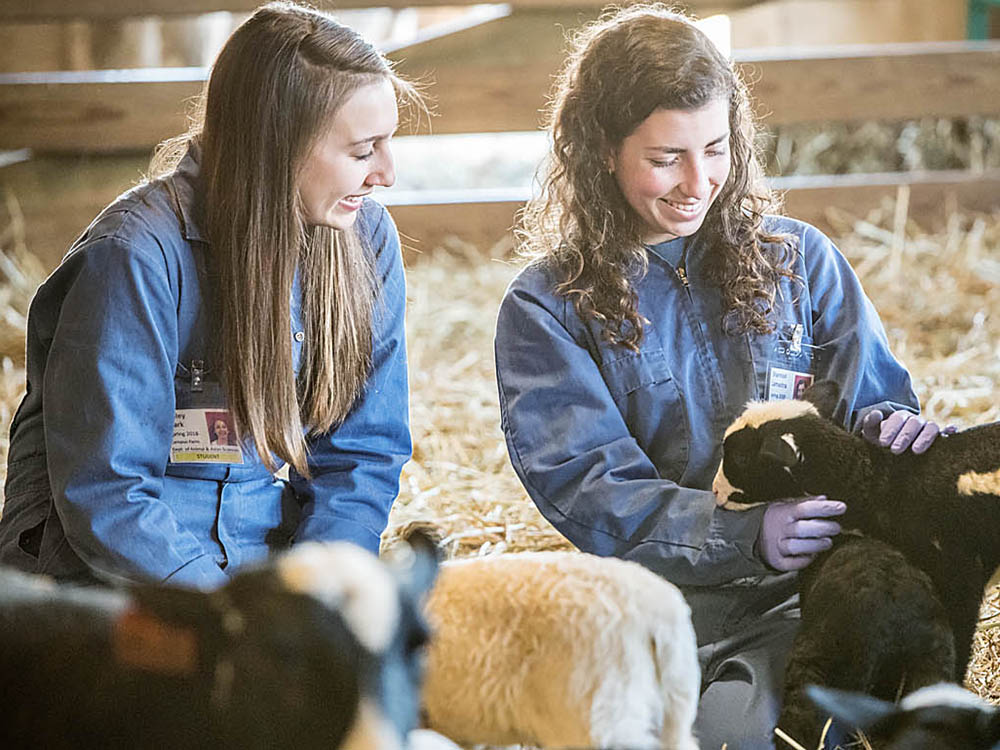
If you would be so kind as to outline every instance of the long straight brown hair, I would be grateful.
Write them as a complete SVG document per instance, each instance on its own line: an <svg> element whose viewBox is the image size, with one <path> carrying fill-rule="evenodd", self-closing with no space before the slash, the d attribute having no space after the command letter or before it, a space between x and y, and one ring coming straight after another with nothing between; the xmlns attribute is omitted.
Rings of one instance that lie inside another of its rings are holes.
<svg viewBox="0 0 1000 750"><path fill-rule="evenodd" d="M540 174L541 190L526 206L519 225L520 251L531 260L549 264L557 271L558 292L570 299L583 320L597 320L609 342L636 350L643 337L643 318L639 313L635 283L648 270L640 221L607 168L608 156L657 108L692 111L720 99L729 105L731 168L729 178L709 211L700 235L709 237L712 278L722 292L724 316L722 327L732 334L773 330L772 315L779 277L796 278L790 267L796 255L788 237L769 234L762 225L764 212L778 204L764 182L754 146L755 130L746 89L733 66L688 17L656 2L611 9L572 36L569 56L555 84L547 119L554 146Z"/></svg>
<svg viewBox="0 0 1000 750"><path fill-rule="evenodd" d="M360 87L386 79L392 82L399 97L407 102L420 101L416 88L396 76L387 60L357 33L325 14L295 3L274 1L257 9L229 38L216 59L192 131L164 147L154 159L153 172L161 172L187 140L200 143L205 230L210 243L211 303L219 324L214 333L214 351L240 437L250 436L268 469L277 469L272 453L308 478L306 434L322 434L343 420L363 389L371 364L374 305L378 293L371 248L364 247L355 228L342 231L306 224L298 193L298 177L315 142L350 95ZM290 297L297 270L300 280L305 339L298 380L293 369Z"/></svg>

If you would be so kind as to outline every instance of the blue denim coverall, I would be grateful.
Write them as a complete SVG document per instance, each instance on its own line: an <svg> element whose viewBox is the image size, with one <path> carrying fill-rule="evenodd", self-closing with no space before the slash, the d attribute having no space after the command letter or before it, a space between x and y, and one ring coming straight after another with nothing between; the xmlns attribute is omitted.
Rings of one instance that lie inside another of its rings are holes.
<svg viewBox="0 0 1000 750"><path fill-rule="evenodd" d="M177 409L227 407L218 379L219 363L212 361L206 261L210 249L200 226L197 149L190 150L173 174L130 190L99 215L36 294L29 311L27 338L27 392L12 423L4 512L0 524L0 562L62 578L89 578L92 570L207 589L224 584L230 571L301 540L348 540L376 552L403 465L411 453L404 331L404 278L397 233L385 208L366 199L356 229L373 255L380 287L375 310L372 369L363 393L343 423L330 432L308 440L311 481L290 470L289 482L271 475L250 442L242 445L242 463L174 463L169 460ZM296 370L302 350L301 298L297 282L292 294L291 336Z"/></svg>
<svg viewBox="0 0 1000 750"><path fill-rule="evenodd" d="M836 416L852 429L870 408L919 410L908 373L891 354L881 322L846 260L820 231L799 221L769 216L769 229L793 235L799 244L795 269L805 286L782 282L778 328L772 335L724 335L720 294L707 280L699 234L649 247L649 271L637 285L639 311L649 322L638 354L602 341L598 324L582 322L570 301L553 293L553 277L541 266L526 267L508 287L498 315L495 348L502 422L512 463L525 488L546 518L582 551L635 560L679 586L691 605L703 672L703 692L697 729L704 748L770 748L784 662L798 619L794 574L776 574L754 554L764 506L741 512L717 508L710 486L721 459L722 433L750 400L775 396L783 371L834 379L843 391Z"/></svg>

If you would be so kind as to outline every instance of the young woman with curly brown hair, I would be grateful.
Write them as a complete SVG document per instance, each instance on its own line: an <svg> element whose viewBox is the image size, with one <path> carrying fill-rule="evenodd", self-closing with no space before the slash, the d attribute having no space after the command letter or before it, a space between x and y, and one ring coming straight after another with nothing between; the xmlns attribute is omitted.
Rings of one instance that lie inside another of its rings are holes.
<svg viewBox="0 0 1000 750"><path fill-rule="evenodd" d="M499 312L495 346L503 425L514 468L542 513L580 550L638 561L681 587L689 602L699 640L703 685L697 729L703 748L770 748L783 667L797 623L794 573L832 543L844 505L817 496L735 512L717 507L710 487L720 460L723 431L749 400L790 398L815 378L834 378L843 391L837 414L845 425L897 450L926 450L939 428L921 419L908 372L890 353L883 327L848 263L823 234L805 223L778 216L758 164L748 94L733 65L689 19L661 6L638 5L610 12L577 33L553 97L549 127L553 147L541 174L540 190L521 217L522 248L531 261L508 288Z"/></svg>

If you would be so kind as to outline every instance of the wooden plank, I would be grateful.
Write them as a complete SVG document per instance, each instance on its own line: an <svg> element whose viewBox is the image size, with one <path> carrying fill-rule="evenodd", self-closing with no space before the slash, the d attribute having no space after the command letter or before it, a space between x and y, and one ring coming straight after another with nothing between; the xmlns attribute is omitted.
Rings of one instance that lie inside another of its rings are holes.
<svg viewBox="0 0 1000 750"><path fill-rule="evenodd" d="M161 141L186 130L188 125L187 110L190 101L200 94L208 71L201 68L158 68L115 71L84 71L47 74L31 73L0 75L0 149L32 148L42 150L76 152L108 152L151 148Z"/></svg>
<svg viewBox="0 0 1000 750"><path fill-rule="evenodd" d="M162 16L186 14L199 14L217 11L248 12L262 4L262 0L71 0L0 0L0 22L47 21L61 21L86 18L118 18L132 16ZM328 10L353 8L384 7L398 8L449 5L478 5L480 0L335 0L317 0L316 7ZM674 4L701 15L711 12L731 11L759 4L766 0L684 0ZM606 4L606 0L513 0L509 4L518 7L536 8L555 7L576 7L599 8Z"/></svg>
<svg viewBox="0 0 1000 750"><path fill-rule="evenodd" d="M834 120L888 120L933 116L996 115L1000 106L1000 41L894 45L833 50L799 51L792 57L787 50L741 56L740 64L750 82L765 125ZM429 88L439 114L430 124L434 133L530 131L538 128L553 75L562 61L563 29L579 24L580 17L560 11L534 11L513 14L390 53L404 74L434 82ZM0 149L32 148L41 150L98 151L147 148L186 129L186 103L200 93L207 70L202 68L166 68L48 74L34 73L0 75Z"/></svg>
<svg viewBox="0 0 1000 750"><path fill-rule="evenodd" d="M767 125L833 120L886 120L939 115L997 114L1000 106L1000 41L984 42L927 43L819 49L737 53L735 57ZM440 117L434 128L438 132L529 130L538 126L539 112L562 60L564 42L558 25L575 26L573 20L550 17L546 23L535 23L522 12L472 29L394 52L403 73L433 75ZM470 49L478 50L473 58L467 53Z"/></svg>
<svg viewBox="0 0 1000 750"><path fill-rule="evenodd" d="M1000 210L1000 169L993 169L980 173L947 170L919 172L776 177L770 181L773 188L783 194L786 214L813 223L825 231L833 231L830 215L831 209L860 218L879 206L887 199L895 199L900 188L909 187L908 215L924 226L941 225L946 221L948 212L957 208L974 212L991 213Z"/></svg>
<svg viewBox="0 0 1000 750"><path fill-rule="evenodd" d="M790 40L801 46L856 44L877 44L964 39L968 0L773 0L738 12L731 15L733 49L787 45Z"/></svg>
<svg viewBox="0 0 1000 750"><path fill-rule="evenodd" d="M746 51L737 58L758 104L758 112L768 125L836 120L893 120L931 116L953 117L1000 113L1000 41L985 42L940 42L791 50Z"/></svg>

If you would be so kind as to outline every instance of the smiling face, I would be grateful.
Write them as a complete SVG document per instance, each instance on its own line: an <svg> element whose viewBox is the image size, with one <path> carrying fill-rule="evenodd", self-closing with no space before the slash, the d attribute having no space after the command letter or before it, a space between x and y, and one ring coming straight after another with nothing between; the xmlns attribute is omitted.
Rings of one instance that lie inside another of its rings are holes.
<svg viewBox="0 0 1000 750"><path fill-rule="evenodd" d="M341 230L349 228L355 221L364 196L369 194L377 186L391 187L395 180L394 165L388 142L399 124L395 92L388 78L355 89L335 115L330 127L319 136L306 160L299 177L299 192L307 223L312 226L325 226Z"/></svg>
<svg viewBox="0 0 1000 750"><path fill-rule="evenodd" d="M225 421L221 420L216 420L213 427L215 432L217 441L221 443L228 442L229 428Z"/></svg>
<svg viewBox="0 0 1000 750"><path fill-rule="evenodd" d="M653 244L695 233L701 226L709 209L719 194L730 172L731 162L729 146L729 105L725 99L716 99L702 108L688 111L657 109L626 137L611 158L611 166L624 197L644 224L644 242Z"/></svg>

